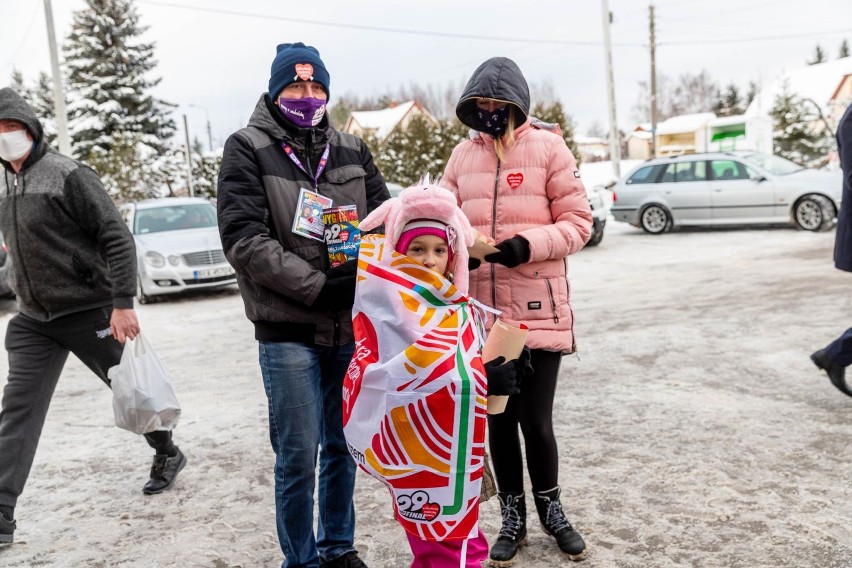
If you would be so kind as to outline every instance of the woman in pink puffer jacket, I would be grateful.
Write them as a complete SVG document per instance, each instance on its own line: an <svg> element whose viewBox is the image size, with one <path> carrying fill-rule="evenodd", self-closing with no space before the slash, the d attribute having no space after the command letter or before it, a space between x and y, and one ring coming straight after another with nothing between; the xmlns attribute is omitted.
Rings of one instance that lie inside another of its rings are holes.
<svg viewBox="0 0 852 568"><path fill-rule="evenodd" d="M584 558L587 551L583 539L565 518L559 498L558 453L552 425L552 409L561 356L575 351L567 272L567 256L580 250L589 238L593 219L575 160L557 129L529 117L530 99L527 83L514 61L499 56L485 62L475 71L455 109L459 120L477 132L473 139L462 142L454 150L444 173L443 184L454 192L473 227L495 242L500 252L486 257L486 264L470 272L470 293L478 300L501 311L500 318L511 324L526 324L530 329L526 345L531 349L534 374L524 379L520 394L511 397L504 413L489 416L489 440L503 519L501 531L489 554L492 567L513 565L518 548L526 543L526 508L524 496L522 458L518 427L524 432L527 463L536 508L542 524L572 561Z"/></svg>

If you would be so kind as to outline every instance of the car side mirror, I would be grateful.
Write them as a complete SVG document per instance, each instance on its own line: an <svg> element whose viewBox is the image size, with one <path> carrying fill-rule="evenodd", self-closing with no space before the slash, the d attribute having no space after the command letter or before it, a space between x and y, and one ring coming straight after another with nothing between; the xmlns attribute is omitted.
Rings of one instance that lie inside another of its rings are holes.
<svg viewBox="0 0 852 568"><path fill-rule="evenodd" d="M750 176L750 179L755 182L759 183L767 180L764 176L758 174L754 174Z"/></svg>

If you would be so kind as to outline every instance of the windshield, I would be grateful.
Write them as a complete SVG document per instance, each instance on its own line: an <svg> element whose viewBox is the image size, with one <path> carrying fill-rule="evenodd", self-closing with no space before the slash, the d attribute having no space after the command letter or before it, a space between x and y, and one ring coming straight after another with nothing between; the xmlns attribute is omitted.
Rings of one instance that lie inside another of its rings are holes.
<svg viewBox="0 0 852 568"><path fill-rule="evenodd" d="M216 210L211 204L193 204L183 205L167 206L137 210L135 215L133 233L140 234L178 230L217 227Z"/></svg>
<svg viewBox="0 0 852 568"><path fill-rule="evenodd" d="M743 156L744 160L774 175L787 175L794 172L806 169L802 166L784 158L775 155L757 154L751 154Z"/></svg>

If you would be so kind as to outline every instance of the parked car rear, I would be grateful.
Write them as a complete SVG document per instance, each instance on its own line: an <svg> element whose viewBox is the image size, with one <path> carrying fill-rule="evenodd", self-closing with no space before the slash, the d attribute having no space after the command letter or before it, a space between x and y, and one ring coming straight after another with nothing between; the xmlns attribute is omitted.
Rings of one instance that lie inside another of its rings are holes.
<svg viewBox="0 0 852 568"><path fill-rule="evenodd" d="M663 233L678 225L724 225L774 223L790 223L803 230L816 231L831 229L839 209L841 194L841 178L839 174L808 169L778 156L744 152L695 154L652 159L636 167L614 186L615 202L612 208L613 219L634 225L654 234Z"/></svg>

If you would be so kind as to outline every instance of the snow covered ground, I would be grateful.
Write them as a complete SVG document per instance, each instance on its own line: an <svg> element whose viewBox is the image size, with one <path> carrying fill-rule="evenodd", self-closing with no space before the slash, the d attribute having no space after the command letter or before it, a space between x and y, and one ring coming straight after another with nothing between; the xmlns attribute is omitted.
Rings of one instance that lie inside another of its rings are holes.
<svg viewBox="0 0 852 568"><path fill-rule="evenodd" d="M807 357L852 323L852 276L832 269L833 233L803 233L790 228L688 230L654 237L613 221L601 246L574 255L570 267L579 355L564 359L555 410L561 457L560 477L568 516L585 536L591 550L585 568L781 567L846 568L852 565L852 400L838 393ZM71 359L57 389L30 480L19 502L17 543L0 549L0 565L7 567L274 567L282 561L274 526L272 464L266 425L266 404L256 361L256 346L238 294L225 290L139 307L143 328L171 367L185 411L175 436L190 460L173 490L156 497L140 493L150 465L150 452L142 440L112 426L111 393L76 360ZM411 561L402 533L391 517L387 490L363 473L358 475L356 544L370 568L402 568ZM522 550L519 567L542 568L569 564L535 521L530 523L530 546ZM491 539L499 527L498 503L493 499L482 507L482 526ZM4 333L14 305L0 303L0 332ZM5 377L5 358L0 358L0 377Z"/></svg>

